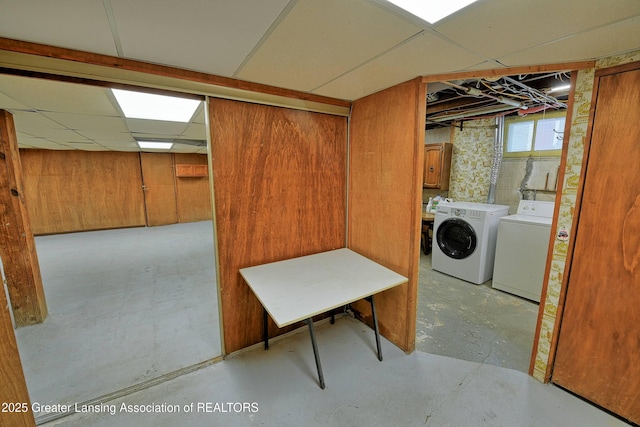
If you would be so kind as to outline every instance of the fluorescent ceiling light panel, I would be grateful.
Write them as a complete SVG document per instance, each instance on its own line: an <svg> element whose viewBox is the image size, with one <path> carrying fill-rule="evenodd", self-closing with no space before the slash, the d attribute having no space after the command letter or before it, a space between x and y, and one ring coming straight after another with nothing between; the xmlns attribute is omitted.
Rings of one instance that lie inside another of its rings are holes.
<svg viewBox="0 0 640 427"><path fill-rule="evenodd" d="M478 0L387 0L390 2L412 14L432 24L462 9Z"/></svg>
<svg viewBox="0 0 640 427"><path fill-rule="evenodd" d="M553 88L550 89L547 93L557 92L569 90L570 89L570 85L563 85L561 86L557 86Z"/></svg>
<svg viewBox="0 0 640 427"><path fill-rule="evenodd" d="M146 119L153 120L179 122L186 123L190 121L195 111L198 107L201 101L192 99L153 94L115 89L111 89L126 118Z"/></svg>
<svg viewBox="0 0 640 427"><path fill-rule="evenodd" d="M140 148L168 150L172 148L173 143L167 142L142 141L137 141L138 144Z"/></svg>

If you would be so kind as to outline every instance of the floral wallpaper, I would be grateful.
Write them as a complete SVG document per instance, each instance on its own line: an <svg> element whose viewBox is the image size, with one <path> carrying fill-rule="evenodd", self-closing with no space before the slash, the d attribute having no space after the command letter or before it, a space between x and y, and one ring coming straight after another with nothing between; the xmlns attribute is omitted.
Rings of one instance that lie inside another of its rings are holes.
<svg viewBox="0 0 640 427"><path fill-rule="evenodd" d="M490 184L490 178L493 159L493 146L496 126L494 119L484 119L464 123L462 130L456 128L452 135L453 148L450 185L448 196L455 201L486 203Z"/></svg>
<svg viewBox="0 0 640 427"><path fill-rule="evenodd" d="M577 77L570 135L568 143L567 161L565 168L557 226L554 236L568 233L569 238L573 235L571 229L576 205L577 191L581 173L584 150L584 145L586 136L594 82L595 70L640 60L640 50L623 56L611 57L597 61L595 69L580 70ZM553 248L552 259L545 300L541 302L542 318L538 338L532 375L541 381L545 381L550 371L549 361L552 353L551 344L556 327L557 314L563 277L565 273L567 252L569 247L569 241L556 238Z"/></svg>

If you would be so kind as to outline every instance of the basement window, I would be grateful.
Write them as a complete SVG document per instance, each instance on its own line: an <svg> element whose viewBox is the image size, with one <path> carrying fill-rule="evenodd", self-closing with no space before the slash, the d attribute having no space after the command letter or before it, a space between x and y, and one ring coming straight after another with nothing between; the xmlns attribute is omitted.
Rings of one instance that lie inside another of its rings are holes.
<svg viewBox="0 0 640 427"><path fill-rule="evenodd" d="M199 100L131 91L115 89L111 90L126 118L144 119L188 123L193 116L201 101Z"/></svg>
<svg viewBox="0 0 640 427"><path fill-rule="evenodd" d="M537 114L524 117L505 117L504 154L507 157L544 156L560 156L562 148L566 113L565 111Z"/></svg>

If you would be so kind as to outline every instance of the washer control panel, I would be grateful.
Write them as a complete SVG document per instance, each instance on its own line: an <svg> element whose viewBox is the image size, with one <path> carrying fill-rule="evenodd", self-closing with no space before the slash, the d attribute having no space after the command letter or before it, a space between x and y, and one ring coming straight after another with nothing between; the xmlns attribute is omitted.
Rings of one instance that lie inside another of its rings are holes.
<svg viewBox="0 0 640 427"><path fill-rule="evenodd" d="M554 202L541 201L525 200L520 200L518 207L517 214L536 216L553 218L554 206Z"/></svg>

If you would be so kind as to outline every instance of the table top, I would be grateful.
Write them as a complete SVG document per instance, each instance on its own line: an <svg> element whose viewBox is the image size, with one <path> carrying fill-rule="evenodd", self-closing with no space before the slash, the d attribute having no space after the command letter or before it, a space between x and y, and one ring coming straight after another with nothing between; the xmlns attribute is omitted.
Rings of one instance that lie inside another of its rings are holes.
<svg viewBox="0 0 640 427"><path fill-rule="evenodd" d="M435 212L431 212L427 213L426 212L422 212L422 219L426 221L431 221L435 219Z"/></svg>
<svg viewBox="0 0 640 427"><path fill-rule="evenodd" d="M331 251L240 269L240 273L276 324L281 328L294 323L331 310L407 282L407 278L347 248L343 248Z"/></svg>

